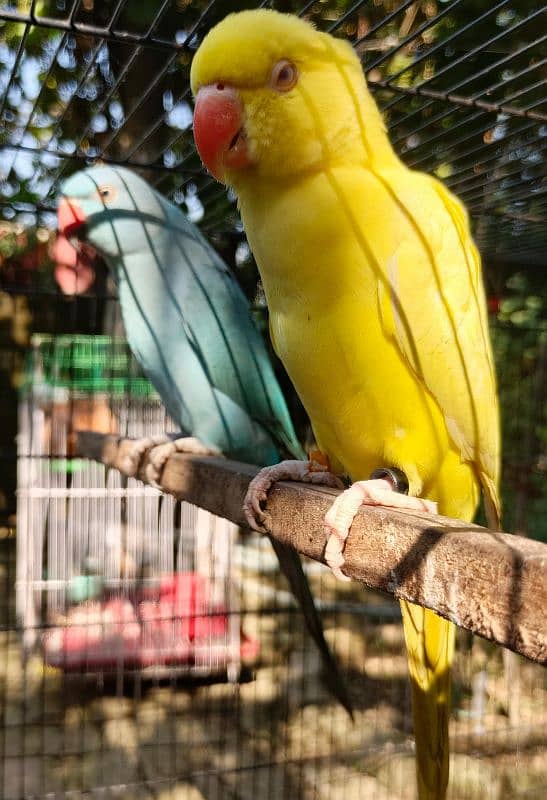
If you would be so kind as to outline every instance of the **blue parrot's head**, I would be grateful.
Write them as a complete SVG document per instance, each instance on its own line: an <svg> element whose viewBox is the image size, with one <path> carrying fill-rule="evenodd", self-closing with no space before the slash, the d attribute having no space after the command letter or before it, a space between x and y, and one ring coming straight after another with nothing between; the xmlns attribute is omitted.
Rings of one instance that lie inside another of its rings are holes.
<svg viewBox="0 0 547 800"><path fill-rule="evenodd" d="M85 223L85 240L107 259L147 248L146 230L142 223L152 216L156 222L161 222L162 210L157 193L137 174L125 168L106 165L98 165L74 174L61 184L60 190L62 197L59 204L59 229L65 235L77 235Z"/></svg>
<svg viewBox="0 0 547 800"><path fill-rule="evenodd" d="M166 222L166 202L140 176L128 169L116 166L96 165L72 175L61 184L58 208L58 226L59 234L55 250L55 257L59 266L55 274L62 289L68 293L79 293L91 284L86 279L86 269L90 270L91 253L95 251L101 255L112 268L116 279L116 262L131 253L144 252L150 247L150 228L143 224L148 221L158 225ZM71 283L78 283L78 288L70 289ZM69 288L65 289L62 279Z"/></svg>

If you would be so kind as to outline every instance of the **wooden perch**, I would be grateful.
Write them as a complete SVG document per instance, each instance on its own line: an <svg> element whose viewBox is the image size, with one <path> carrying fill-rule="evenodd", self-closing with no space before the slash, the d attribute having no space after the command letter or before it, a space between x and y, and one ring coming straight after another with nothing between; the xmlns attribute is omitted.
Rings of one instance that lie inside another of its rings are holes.
<svg viewBox="0 0 547 800"><path fill-rule="evenodd" d="M547 663L546 610L547 545L522 537L489 531L481 527L446 518L385 508L363 507L356 517L346 544L344 570L348 576L370 587L430 608L460 626L541 663ZM255 467L219 458L175 454L166 463L161 480L162 490L243 526L242 503L249 481L258 472ZM271 489L268 501L269 529L273 537L292 546L300 553L324 563L325 536L322 521L337 491L298 483L280 482ZM129 440L103 434L79 432L77 444L77 453L118 469ZM142 461L138 477L144 481L147 453Z"/></svg>

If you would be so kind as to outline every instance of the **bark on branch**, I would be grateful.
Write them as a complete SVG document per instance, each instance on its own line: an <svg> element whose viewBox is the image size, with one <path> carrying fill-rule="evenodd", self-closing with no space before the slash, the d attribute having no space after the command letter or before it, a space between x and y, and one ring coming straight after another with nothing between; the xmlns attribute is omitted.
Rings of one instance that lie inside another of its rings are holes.
<svg viewBox="0 0 547 800"><path fill-rule="evenodd" d="M354 521L345 549L345 573L370 587L430 608L464 628L509 648L537 662L547 663L546 607L547 603L547 544L446 518L385 508L362 507ZM219 458L190 456L177 454L168 459L161 480L162 490L243 526L242 503L249 481L258 472L255 467ZM324 563L323 555L325 540L322 520L337 491L296 483L281 482L270 491L267 507L272 537L292 546L302 554ZM79 432L77 446L78 454L117 468L129 440L90 432ZM142 461L138 478L145 480L146 454Z"/></svg>

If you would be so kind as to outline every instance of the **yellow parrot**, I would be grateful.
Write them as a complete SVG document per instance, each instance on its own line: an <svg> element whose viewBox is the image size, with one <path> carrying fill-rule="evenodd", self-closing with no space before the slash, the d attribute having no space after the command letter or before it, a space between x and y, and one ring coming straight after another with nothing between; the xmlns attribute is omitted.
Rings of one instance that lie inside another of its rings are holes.
<svg viewBox="0 0 547 800"><path fill-rule="evenodd" d="M343 543L361 502L435 511L469 521L474 515L482 486L490 526L498 526L500 510L498 495L500 443L496 389L479 255L470 236L467 214L458 200L434 178L406 168L393 151L379 112L369 92L358 57L347 42L317 31L304 20L265 9L229 15L208 33L193 59L190 81L195 98L194 137L203 162L216 178L235 189L248 239L260 271L269 308L272 340L310 417L317 443L334 473L349 475L354 484L339 496L325 519L328 533L327 560L341 576ZM456 628L427 609L401 602L412 687L419 799L443 800L448 782L450 674ZM246 503L247 516L259 529L264 518L260 506L272 481L287 477L318 480L309 462L287 462L262 472L252 484Z"/></svg>

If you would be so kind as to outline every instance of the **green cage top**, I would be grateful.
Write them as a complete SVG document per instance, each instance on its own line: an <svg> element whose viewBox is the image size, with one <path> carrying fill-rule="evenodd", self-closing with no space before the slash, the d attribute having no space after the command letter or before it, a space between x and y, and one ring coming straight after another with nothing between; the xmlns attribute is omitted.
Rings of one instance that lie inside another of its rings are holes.
<svg viewBox="0 0 547 800"><path fill-rule="evenodd" d="M152 384L144 377L124 338L101 335L64 335L34 334L26 358L23 383L21 389L22 393L41 391L64 394L62 390L85 394L106 394L117 399L128 395L134 398L158 398Z"/></svg>

